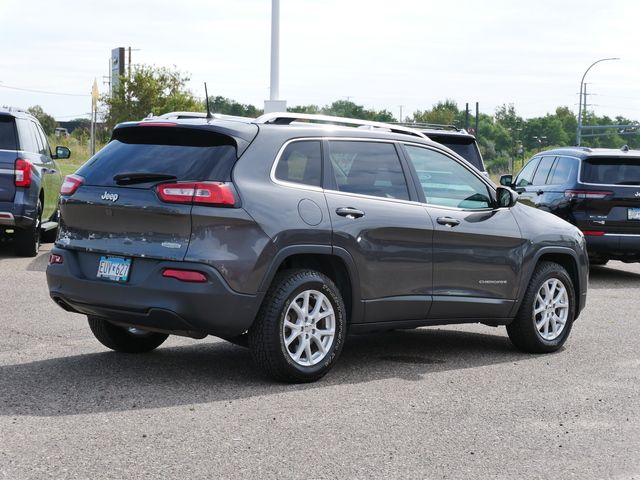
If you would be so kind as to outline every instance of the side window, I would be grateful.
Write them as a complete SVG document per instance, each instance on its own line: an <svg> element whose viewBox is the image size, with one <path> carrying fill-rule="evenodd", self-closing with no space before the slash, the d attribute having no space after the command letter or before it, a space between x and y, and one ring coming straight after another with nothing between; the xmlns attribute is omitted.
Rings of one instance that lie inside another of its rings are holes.
<svg viewBox="0 0 640 480"><path fill-rule="evenodd" d="M535 157L531 160L530 160L520 172L516 178L514 182L514 187L525 187L532 184L533 175L540 160L540 157Z"/></svg>
<svg viewBox="0 0 640 480"><path fill-rule="evenodd" d="M38 131L35 122L30 121L30 128L33 136L34 136L37 147L37 153L43 154L45 148L44 145L43 140Z"/></svg>
<svg viewBox="0 0 640 480"><path fill-rule="evenodd" d="M451 207L467 209L482 209L491 208L492 202L487 185L474 174L455 160L439 152L426 148L409 145L405 145L410 159L415 168L426 199L428 204L446 207Z"/></svg>
<svg viewBox="0 0 640 480"><path fill-rule="evenodd" d="M409 196L407 184L397 152L394 144L381 142L351 141L330 141L329 146L329 154L337 187L339 191L389 198L409 200Z"/></svg>
<svg viewBox="0 0 640 480"><path fill-rule="evenodd" d="M289 144L283 152L278 162L275 173L276 178L284 181L298 183L320 187L322 176L322 166L321 141L297 141Z"/></svg>
<svg viewBox="0 0 640 480"><path fill-rule="evenodd" d="M40 152L44 155L51 156L51 153L47 138L40 124L35 124L36 128L36 132L39 137L40 137L43 147L42 151Z"/></svg>
<svg viewBox="0 0 640 480"><path fill-rule="evenodd" d="M20 149L23 151L33 153L39 153L39 148L32 130L30 121L23 119L16 119L16 125L18 130L18 134L20 145Z"/></svg>
<svg viewBox="0 0 640 480"><path fill-rule="evenodd" d="M552 156L544 156L541 160L533 178L532 185L545 185L551 169L554 163L556 157Z"/></svg>
<svg viewBox="0 0 640 480"><path fill-rule="evenodd" d="M577 160L567 157L559 157L554 170L552 173L552 176L548 183L555 185L562 185L568 183L571 178L575 177L576 174Z"/></svg>

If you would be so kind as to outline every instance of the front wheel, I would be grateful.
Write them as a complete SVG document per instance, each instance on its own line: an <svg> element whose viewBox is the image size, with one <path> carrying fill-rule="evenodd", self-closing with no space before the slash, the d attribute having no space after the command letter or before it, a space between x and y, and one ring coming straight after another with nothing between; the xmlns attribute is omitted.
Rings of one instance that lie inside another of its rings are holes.
<svg viewBox="0 0 640 480"><path fill-rule="evenodd" d="M575 296L573 282L565 269L559 264L552 262L541 262L536 268L532 277L519 311L512 323L507 326L508 335L513 344L521 350L532 353L549 353L558 350L566 341L571 330L575 314Z"/></svg>
<svg viewBox="0 0 640 480"><path fill-rule="evenodd" d="M145 353L153 350L162 344L168 337L168 335L135 328L126 328L115 325L101 318L89 316L88 321L91 330L95 337L105 346L115 351L129 353Z"/></svg>
<svg viewBox="0 0 640 480"><path fill-rule="evenodd" d="M257 365L268 375L278 380L295 383L310 382L318 380L330 370L341 352L346 334L346 318L344 302L338 288L327 276L312 270L288 270L279 273L275 278L265 298L255 321L249 331L248 337L250 350Z"/></svg>

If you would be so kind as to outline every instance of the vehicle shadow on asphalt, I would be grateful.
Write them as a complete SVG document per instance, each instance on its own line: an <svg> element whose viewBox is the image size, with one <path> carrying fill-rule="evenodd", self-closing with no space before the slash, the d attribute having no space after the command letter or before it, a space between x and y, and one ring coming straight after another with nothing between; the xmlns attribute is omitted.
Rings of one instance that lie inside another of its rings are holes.
<svg viewBox="0 0 640 480"><path fill-rule="evenodd" d="M589 281L589 288L598 289L633 288L640 287L640 274L607 266L593 266L590 268Z"/></svg>
<svg viewBox="0 0 640 480"><path fill-rule="evenodd" d="M28 363L0 367L0 415L61 416L103 412L170 407L224 401L339 385L354 384L392 378L416 381L435 373L504 363L525 361L534 357L516 351L505 336L436 329L419 329L349 337L341 357L333 370L322 380L313 384L289 385L273 382L259 375L247 349L224 342L210 342L185 346L162 348L148 354L138 355L109 352L75 355Z"/></svg>

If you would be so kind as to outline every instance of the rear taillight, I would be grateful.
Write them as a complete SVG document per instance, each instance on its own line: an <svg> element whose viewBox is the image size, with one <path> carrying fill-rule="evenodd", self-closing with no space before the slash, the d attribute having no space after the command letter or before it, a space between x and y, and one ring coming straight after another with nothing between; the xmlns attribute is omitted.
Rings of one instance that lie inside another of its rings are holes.
<svg viewBox="0 0 640 480"><path fill-rule="evenodd" d="M236 201L232 185L231 184L218 182L204 182L202 183L175 183L158 185L156 189L159 197L162 201L172 203L184 203L205 204L215 206L227 206L231 207L235 205Z"/></svg>
<svg viewBox="0 0 640 480"><path fill-rule="evenodd" d="M604 236L606 232L602 231L583 231L582 233L586 236Z"/></svg>
<svg viewBox="0 0 640 480"><path fill-rule="evenodd" d="M32 175L32 165L30 161L22 159L17 159L15 163L15 187L28 187L31 185Z"/></svg>
<svg viewBox="0 0 640 480"><path fill-rule="evenodd" d="M207 278L205 274L201 272L192 270L172 269L165 269L162 273L163 277L168 278L173 278L181 281L188 282L202 283L207 282Z"/></svg>
<svg viewBox="0 0 640 480"><path fill-rule="evenodd" d="M83 177L74 174L66 176L60 190L61 195L71 195L76 192L77 189L81 186L84 181Z"/></svg>
<svg viewBox="0 0 640 480"><path fill-rule="evenodd" d="M566 198L591 199L601 199L605 198L609 195L613 195L613 192L607 191L600 191L578 190L565 190L564 195Z"/></svg>

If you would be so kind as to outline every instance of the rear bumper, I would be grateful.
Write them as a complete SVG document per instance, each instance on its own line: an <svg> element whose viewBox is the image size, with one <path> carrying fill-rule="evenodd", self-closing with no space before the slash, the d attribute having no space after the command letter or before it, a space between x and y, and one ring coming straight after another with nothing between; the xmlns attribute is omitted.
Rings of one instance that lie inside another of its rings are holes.
<svg viewBox="0 0 640 480"><path fill-rule="evenodd" d="M585 236L587 244L587 250L590 257L598 257L626 261L640 261L640 234L607 234L600 236Z"/></svg>
<svg viewBox="0 0 640 480"><path fill-rule="evenodd" d="M54 248L51 252L63 256L64 264L49 265L47 269L47 280L51 298L64 309L72 312L101 317L118 324L182 335L201 337L208 334L224 337L232 337L242 334L251 326L260 304L261 296L240 294L232 290L216 270L206 264L133 258L129 281L123 284L97 279L96 275L100 254ZM191 269L204 273L209 280L205 283L191 283L163 277L161 272L166 268Z"/></svg>
<svg viewBox="0 0 640 480"><path fill-rule="evenodd" d="M0 226L26 228L32 226L35 219L24 213L33 213L31 212L25 212L28 210L23 203L7 202L0 202Z"/></svg>

